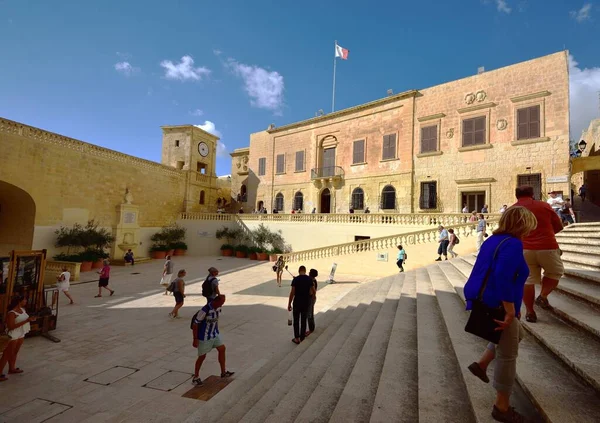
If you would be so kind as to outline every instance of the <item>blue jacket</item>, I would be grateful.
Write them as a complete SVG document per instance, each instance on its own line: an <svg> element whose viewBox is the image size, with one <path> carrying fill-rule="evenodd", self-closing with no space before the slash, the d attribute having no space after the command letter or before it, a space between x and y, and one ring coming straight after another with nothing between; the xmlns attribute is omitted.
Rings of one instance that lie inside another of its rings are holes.
<svg viewBox="0 0 600 423"><path fill-rule="evenodd" d="M483 297L483 302L490 307L498 307L502 301L514 303L517 316L520 312L523 295L524 284L529 275L529 269L523 255L523 245L521 240L504 234L491 236L483 243L470 276L464 288L464 294L467 301L467 310L471 309L472 305L470 300L476 299L488 269L492 268ZM499 247L494 264L491 262L497 246L506 238L509 239Z"/></svg>

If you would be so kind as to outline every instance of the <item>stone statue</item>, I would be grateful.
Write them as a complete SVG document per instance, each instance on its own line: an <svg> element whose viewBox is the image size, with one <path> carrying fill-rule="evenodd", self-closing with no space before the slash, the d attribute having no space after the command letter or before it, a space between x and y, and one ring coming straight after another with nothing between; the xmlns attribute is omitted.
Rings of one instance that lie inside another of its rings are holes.
<svg viewBox="0 0 600 423"><path fill-rule="evenodd" d="M126 192L124 198L124 203L122 204L132 204L133 200L133 196L130 191L129 188L126 188Z"/></svg>

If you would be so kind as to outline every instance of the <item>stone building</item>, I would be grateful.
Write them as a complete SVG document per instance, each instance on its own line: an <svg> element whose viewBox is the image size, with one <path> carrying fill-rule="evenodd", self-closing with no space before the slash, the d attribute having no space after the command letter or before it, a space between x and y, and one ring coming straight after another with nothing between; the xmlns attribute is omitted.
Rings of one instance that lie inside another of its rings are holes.
<svg viewBox="0 0 600 423"><path fill-rule="evenodd" d="M3 153L0 159L0 255L5 255L12 249L49 249L52 256L55 236L54 231L62 225L69 226L75 223L85 224L89 219L95 219L101 226L112 229L117 238L112 250L113 258L121 258L125 247L132 248L137 256L146 256L150 242L150 236L163 226L174 222L182 211L215 212L219 195L229 195L229 187L217 179L215 169L217 137L191 125L163 127L162 164L127 155L19 123L0 118L0 146Z"/></svg>
<svg viewBox="0 0 600 423"><path fill-rule="evenodd" d="M351 207L358 212L368 207L373 212L413 213L428 212L460 212L465 204L472 210L480 210L485 203L494 211L514 201L514 188L522 183L534 186L537 197L544 197L549 190L569 192L569 87L567 51L557 53L424 89L407 91L337 112L251 134L249 147L232 152L232 192L241 194L247 211L263 207L289 213L292 209L325 213L346 213Z"/></svg>

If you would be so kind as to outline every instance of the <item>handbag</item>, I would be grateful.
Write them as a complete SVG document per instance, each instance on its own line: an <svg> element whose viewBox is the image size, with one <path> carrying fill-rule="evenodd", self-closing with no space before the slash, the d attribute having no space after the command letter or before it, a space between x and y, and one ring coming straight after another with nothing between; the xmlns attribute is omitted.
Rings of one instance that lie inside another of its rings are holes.
<svg viewBox="0 0 600 423"><path fill-rule="evenodd" d="M472 309L469 318L465 327L465 331L495 344L499 343L502 331L495 330L499 326L494 320L503 321L506 313L502 305L495 307L490 307L483 302L483 295L499 249L502 244L510 238L507 237L498 244L493 255L492 264L486 273L481 287L476 298L471 300L472 304Z"/></svg>

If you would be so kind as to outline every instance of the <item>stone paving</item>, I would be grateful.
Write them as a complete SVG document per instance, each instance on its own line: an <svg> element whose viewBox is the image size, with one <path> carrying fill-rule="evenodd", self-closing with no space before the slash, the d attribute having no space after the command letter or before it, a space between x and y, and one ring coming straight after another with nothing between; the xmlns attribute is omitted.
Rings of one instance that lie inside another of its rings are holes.
<svg viewBox="0 0 600 423"><path fill-rule="evenodd" d="M278 289L270 263L220 257L175 257L175 269L185 268L188 272L185 306L180 310L181 319L170 319L167 315L174 305L173 296L164 296L159 283L162 270L162 260L133 267L113 267L110 284L116 295L96 298L97 286L95 282L75 284L70 288L76 304L71 306L63 295L60 300L58 327L52 334L62 340L59 344L40 337L26 339L17 363L25 372L20 375L11 375L9 381L0 384L0 422L180 422L201 407L210 407L210 403L181 397L192 387L190 380L196 355L189 326L191 315L206 302L201 295L201 284L209 266L216 266L221 272L221 290L227 297L220 323L220 329L227 348L227 368L236 372L235 378L247 378L265 364L276 351L289 347L293 332L287 325L287 300L291 276L284 273L284 287ZM330 269L318 269L321 275L316 312L324 312L358 284L368 282L369 278L336 274L336 281L347 282L330 285L323 283ZM200 377L220 374L216 352L211 352L204 363ZM94 280L95 274L82 274L82 280Z"/></svg>

